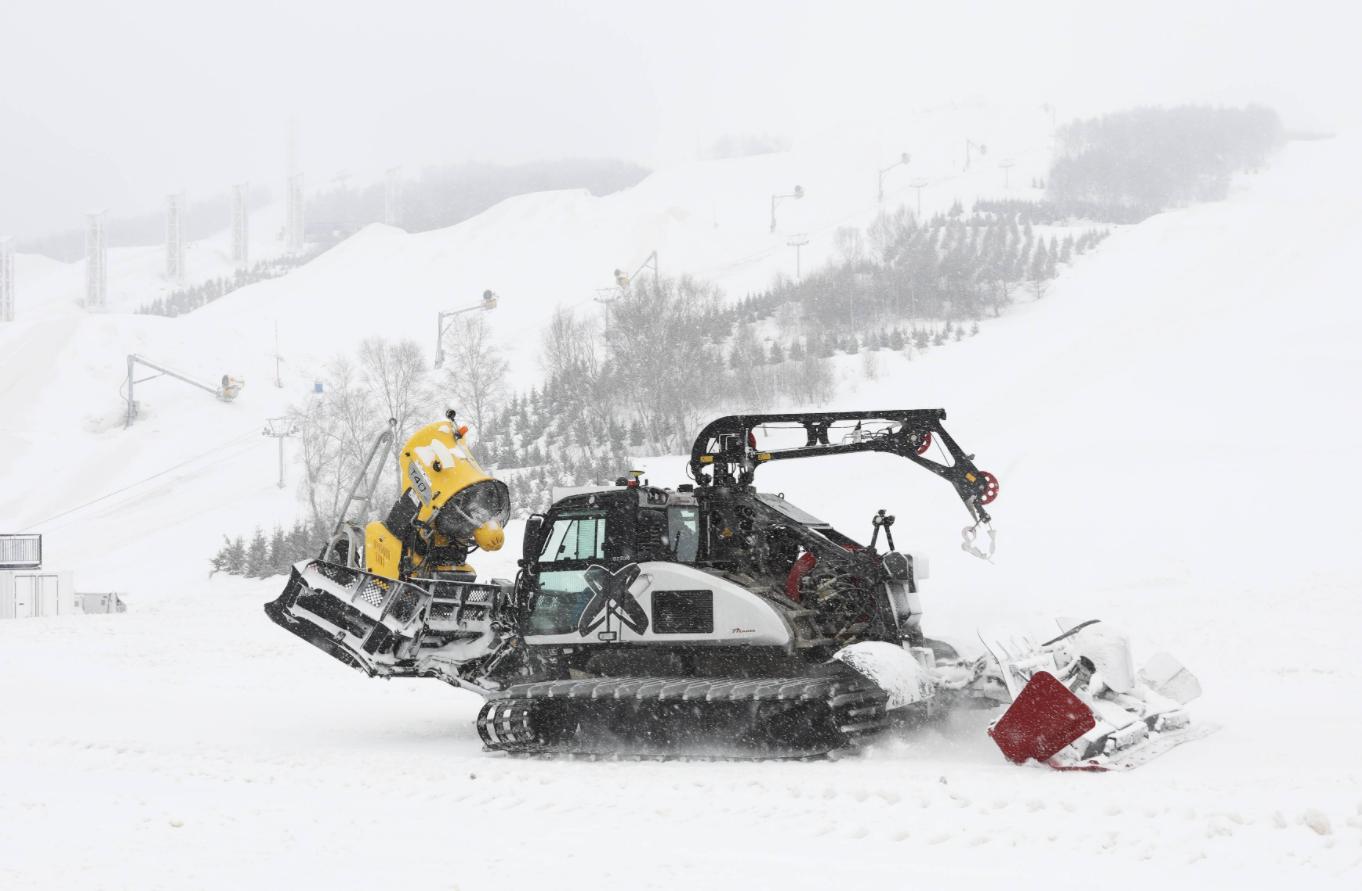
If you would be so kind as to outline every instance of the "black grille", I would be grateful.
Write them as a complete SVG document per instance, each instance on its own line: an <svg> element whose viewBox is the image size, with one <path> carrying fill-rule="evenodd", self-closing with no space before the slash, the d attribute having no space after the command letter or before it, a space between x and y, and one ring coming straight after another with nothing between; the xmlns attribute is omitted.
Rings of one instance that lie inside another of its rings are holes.
<svg viewBox="0 0 1362 891"><path fill-rule="evenodd" d="M654 632L658 634L689 634L712 633L714 629L713 614L713 593L709 590L661 590L652 592L652 620Z"/></svg>

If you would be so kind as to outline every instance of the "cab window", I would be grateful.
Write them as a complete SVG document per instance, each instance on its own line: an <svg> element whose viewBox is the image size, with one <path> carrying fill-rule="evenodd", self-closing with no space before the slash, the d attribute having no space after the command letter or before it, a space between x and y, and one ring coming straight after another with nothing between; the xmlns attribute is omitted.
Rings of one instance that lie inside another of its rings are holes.
<svg viewBox="0 0 1362 891"><path fill-rule="evenodd" d="M682 563L693 563L697 559L700 539L698 508L691 506L673 506L668 508L668 530L669 542L676 561Z"/></svg>
<svg viewBox="0 0 1362 891"><path fill-rule="evenodd" d="M552 563L572 561L599 560L603 558L606 520L604 514L595 513L572 516L562 516L555 520L547 536L539 557L540 563Z"/></svg>

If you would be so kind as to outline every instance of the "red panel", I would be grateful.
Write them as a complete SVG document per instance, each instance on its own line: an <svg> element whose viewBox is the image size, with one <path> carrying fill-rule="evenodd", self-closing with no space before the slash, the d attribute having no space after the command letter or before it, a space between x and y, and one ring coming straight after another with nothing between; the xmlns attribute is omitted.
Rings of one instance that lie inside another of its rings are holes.
<svg viewBox="0 0 1362 891"><path fill-rule="evenodd" d="M1043 763L1094 727L1096 722L1090 709L1051 674L1042 671L1035 674L1007 711L989 732L1006 758L1015 763L1024 763L1029 757Z"/></svg>

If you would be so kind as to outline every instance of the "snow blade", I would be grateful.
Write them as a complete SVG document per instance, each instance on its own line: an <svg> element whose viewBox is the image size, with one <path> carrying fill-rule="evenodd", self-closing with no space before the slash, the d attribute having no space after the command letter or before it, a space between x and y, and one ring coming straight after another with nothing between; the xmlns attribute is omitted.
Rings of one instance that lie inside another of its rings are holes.
<svg viewBox="0 0 1362 891"><path fill-rule="evenodd" d="M1008 760L1020 764L1029 759L1045 762L1097 725L1092 711L1085 704L1049 672L1037 671L1011 706L988 732Z"/></svg>

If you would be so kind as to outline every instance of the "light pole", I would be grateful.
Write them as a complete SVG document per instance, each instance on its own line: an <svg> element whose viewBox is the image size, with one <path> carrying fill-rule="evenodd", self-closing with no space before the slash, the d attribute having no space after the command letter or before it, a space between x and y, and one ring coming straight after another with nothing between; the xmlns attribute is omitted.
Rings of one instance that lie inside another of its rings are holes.
<svg viewBox="0 0 1362 891"><path fill-rule="evenodd" d="M1048 102L1041 104L1041 109L1049 114L1051 126L1051 135L1053 137L1057 130L1057 111L1056 107L1053 103Z"/></svg>
<svg viewBox="0 0 1362 891"><path fill-rule="evenodd" d="M884 197L883 183L885 175L894 169L899 166L907 166L910 162L910 157L909 153L905 152L900 155L899 160L885 168L878 170L878 183L877 202L882 204Z"/></svg>
<svg viewBox="0 0 1362 891"><path fill-rule="evenodd" d="M965 162L964 169L969 171L972 159L971 150L977 151L981 157L987 154L987 145L976 143L969 139L965 139Z"/></svg>
<svg viewBox="0 0 1362 891"><path fill-rule="evenodd" d="M285 417L268 418L266 425L261 435L276 438L278 442L278 461L279 469L278 488L283 489L285 485L285 469L284 440L289 436L297 434L297 429L292 419Z"/></svg>
<svg viewBox="0 0 1362 891"><path fill-rule="evenodd" d="M635 270L631 275L626 275L622 268L616 268L613 273L618 291L625 291L643 270L651 269L653 274L654 286L660 286L660 272L658 262L658 252L654 249Z"/></svg>
<svg viewBox="0 0 1362 891"><path fill-rule="evenodd" d="M499 298L491 289L484 291L480 303L457 310L439 312L437 318L437 343L434 364L436 368L440 367L444 361L443 341L448 329L446 320L465 313L477 311L489 311L495 308Z"/></svg>
<svg viewBox="0 0 1362 891"><path fill-rule="evenodd" d="M1003 169L1004 173L1004 189L1009 191L1010 185L1010 170L1014 165L1014 161L1011 159L1006 159L999 162L999 167Z"/></svg>
<svg viewBox="0 0 1362 891"><path fill-rule="evenodd" d="M792 198L797 199L804 197L804 191L801 186L796 185L791 193L785 194L774 194L771 196L770 213L770 232L774 233L777 228L776 208L777 204L780 200Z"/></svg>

